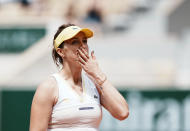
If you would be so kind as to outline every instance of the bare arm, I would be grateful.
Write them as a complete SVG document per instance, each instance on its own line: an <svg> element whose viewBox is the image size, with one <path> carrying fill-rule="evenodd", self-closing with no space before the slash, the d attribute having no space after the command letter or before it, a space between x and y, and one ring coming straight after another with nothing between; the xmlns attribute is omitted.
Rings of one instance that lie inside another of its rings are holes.
<svg viewBox="0 0 190 131"><path fill-rule="evenodd" d="M53 78L49 78L48 80L39 85L39 87L37 89L33 98L31 110L30 125L30 131L46 131L48 127L48 122L49 122L52 111L52 108L55 101L55 94L56 88L54 88L56 84L54 79Z"/></svg>
<svg viewBox="0 0 190 131"><path fill-rule="evenodd" d="M84 49L80 48L82 49L78 50L79 63L80 63L82 67L91 79L94 81L101 96L101 103L112 115L112 116L116 118L116 119L123 120L127 118L129 114L128 104L127 103L123 97L117 90L106 78L105 74L103 73L102 72L99 67L93 52L91 53L91 57L89 57L87 52Z"/></svg>
<svg viewBox="0 0 190 131"><path fill-rule="evenodd" d="M98 90L101 96L101 103L112 115L114 117L119 120L123 120L127 118L129 114L129 112L128 105L123 97L111 83L107 80L102 84L101 88L97 87Z"/></svg>

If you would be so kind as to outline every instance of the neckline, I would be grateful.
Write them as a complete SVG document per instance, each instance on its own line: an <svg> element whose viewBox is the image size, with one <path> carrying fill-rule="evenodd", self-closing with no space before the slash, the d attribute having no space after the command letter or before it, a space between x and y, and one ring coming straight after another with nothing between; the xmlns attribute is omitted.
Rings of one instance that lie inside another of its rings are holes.
<svg viewBox="0 0 190 131"><path fill-rule="evenodd" d="M61 76L61 78L66 85L66 88L72 92L72 93L75 97L76 98L80 100L80 102L83 102L84 101L85 91L86 93L85 86L84 77L83 76L81 71L82 83L82 93L80 96L71 86L64 78L64 77L59 74L58 74L60 78Z"/></svg>

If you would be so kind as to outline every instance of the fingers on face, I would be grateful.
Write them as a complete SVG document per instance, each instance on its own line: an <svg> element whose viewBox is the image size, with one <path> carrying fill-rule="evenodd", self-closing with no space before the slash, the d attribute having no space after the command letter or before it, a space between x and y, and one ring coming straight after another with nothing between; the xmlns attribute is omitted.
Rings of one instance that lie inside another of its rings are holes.
<svg viewBox="0 0 190 131"><path fill-rule="evenodd" d="M77 53L78 57L78 61L81 65L85 65L86 62L84 60L79 54L80 53Z"/></svg>
<svg viewBox="0 0 190 131"><path fill-rule="evenodd" d="M81 48L77 50L77 53L79 60L80 65L83 66L87 63L90 57L89 57L88 53L85 49ZM92 59L96 59L95 54L94 56L94 51L92 51L91 54Z"/></svg>
<svg viewBox="0 0 190 131"><path fill-rule="evenodd" d="M78 56L79 56L86 62L87 62L89 57L86 56L82 50L78 49L77 52L78 52Z"/></svg>
<svg viewBox="0 0 190 131"><path fill-rule="evenodd" d="M83 66L83 64L84 66L86 62L79 56L79 61L78 59L79 64Z"/></svg>
<svg viewBox="0 0 190 131"><path fill-rule="evenodd" d="M80 49L89 60L89 56L88 53L85 49L81 47Z"/></svg>

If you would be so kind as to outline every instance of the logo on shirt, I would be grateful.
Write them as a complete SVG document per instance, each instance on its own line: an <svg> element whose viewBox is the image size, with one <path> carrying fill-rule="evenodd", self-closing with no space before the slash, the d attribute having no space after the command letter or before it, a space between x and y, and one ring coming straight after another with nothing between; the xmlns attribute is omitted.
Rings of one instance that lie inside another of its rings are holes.
<svg viewBox="0 0 190 131"><path fill-rule="evenodd" d="M95 97L93 98L98 99L98 96L96 95L93 96Z"/></svg>
<svg viewBox="0 0 190 131"><path fill-rule="evenodd" d="M90 110L94 109L94 107L80 107L79 110Z"/></svg>

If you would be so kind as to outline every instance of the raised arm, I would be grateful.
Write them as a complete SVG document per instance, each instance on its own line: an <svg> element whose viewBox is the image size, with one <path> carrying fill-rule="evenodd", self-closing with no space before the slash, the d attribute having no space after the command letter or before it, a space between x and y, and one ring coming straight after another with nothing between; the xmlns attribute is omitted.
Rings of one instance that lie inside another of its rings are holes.
<svg viewBox="0 0 190 131"><path fill-rule="evenodd" d="M101 86L97 87L98 90L101 95L101 103L112 115L114 117L119 120L123 120L127 118L129 114L129 112L128 105L123 97L111 83L107 80L105 80ZM102 78L103 81L103 76L101 79L101 75L100 77L100 81Z"/></svg>
<svg viewBox="0 0 190 131"><path fill-rule="evenodd" d="M47 131L48 126L48 122L49 122L52 111L52 108L56 100L55 98L56 94L56 87L55 89L56 84L55 80L53 78L49 78L49 79L45 81L41 84L39 86L37 89L33 98L31 110L30 123L30 131Z"/></svg>
<svg viewBox="0 0 190 131"><path fill-rule="evenodd" d="M80 63L82 67L88 75L94 82L97 86L97 88L101 96L101 103L112 115L112 116L116 118L116 119L123 120L127 118L129 114L128 104L127 103L123 97L117 90L107 79L105 75L100 69L96 60L96 57L94 56L94 52L91 53L91 57L87 55L89 54L82 48L81 47L79 51L78 49L79 64Z"/></svg>

